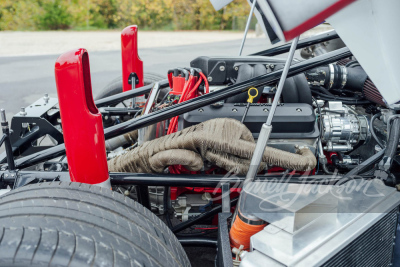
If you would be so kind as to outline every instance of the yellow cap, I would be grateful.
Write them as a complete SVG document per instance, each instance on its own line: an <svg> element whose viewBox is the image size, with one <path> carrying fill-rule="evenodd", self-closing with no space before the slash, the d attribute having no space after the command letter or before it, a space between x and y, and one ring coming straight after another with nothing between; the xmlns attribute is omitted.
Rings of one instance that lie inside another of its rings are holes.
<svg viewBox="0 0 400 267"><path fill-rule="evenodd" d="M249 97L247 101L249 103L253 103L253 99L258 96L258 91L255 87L251 87L248 91L248 95Z"/></svg>

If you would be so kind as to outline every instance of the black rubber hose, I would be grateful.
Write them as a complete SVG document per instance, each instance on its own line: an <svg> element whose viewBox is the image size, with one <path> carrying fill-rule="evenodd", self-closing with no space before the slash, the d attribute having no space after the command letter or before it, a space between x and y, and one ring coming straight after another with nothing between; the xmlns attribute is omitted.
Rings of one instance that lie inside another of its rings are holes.
<svg viewBox="0 0 400 267"><path fill-rule="evenodd" d="M349 98L345 97L339 97L327 95L313 90L313 94L317 95L321 99L327 101L340 101L344 103L342 104L353 105L362 105L371 104L371 102L362 98L358 98L350 97Z"/></svg>
<svg viewBox="0 0 400 267"><path fill-rule="evenodd" d="M371 118L370 123L370 131L372 136L377 143L381 148L384 148L385 146L382 142L377 136L374 129L373 124L374 126L374 121L379 117L381 116L381 113L378 113L376 114Z"/></svg>
<svg viewBox="0 0 400 267"><path fill-rule="evenodd" d="M178 237L178 241L180 242L182 246L187 247L187 246L202 247L217 247L218 243L218 242L217 238L209 237Z"/></svg>
<svg viewBox="0 0 400 267"><path fill-rule="evenodd" d="M362 97L350 97L338 96L334 95L326 89L322 87L321 87L317 89L313 89L312 92L317 95L328 98L332 98L336 100L351 101L355 101L366 100Z"/></svg>
<svg viewBox="0 0 400 267"><path fill-rule="evenodd" d="M368 77L367 73L359 66L352 68L347 68L347 81L345 87L345 88L350 89L356 90L361 92Z"/></svg>
<svg viewBox="0 0 400 267"><path fill-rule="evenodd" d="M315 81L313 77L320 77L319 73L325 73L324 87L328 89L341 89L344 81L345 83L344 87L352 90L361 92L368 77L367 73L364 70L360 65L350 65L345 67L344 66L345 70L339 65L332 64L331 66L324 66L311 70L307 71L306 74L311 80ZM331 71L332 67L334 71L333 80L331 80ZM320 82L318 80L315 82Z"/></svg>
<svg viewBox="0 0 400 267"><path fill-rule="evenodd" d="M400 135L400 118L395 118L392 123L390 130L389 136L385 152L384 157L391 161L392 161L398 148L399 141Z"/></svg>
<svg viewBox="0 0 400 267"><path fill-rule="evenodd" d="M330 171L329 170L327 166L327 164L321 164L321 166L325 174L329 175L333 175L335 173Z"/></svg>

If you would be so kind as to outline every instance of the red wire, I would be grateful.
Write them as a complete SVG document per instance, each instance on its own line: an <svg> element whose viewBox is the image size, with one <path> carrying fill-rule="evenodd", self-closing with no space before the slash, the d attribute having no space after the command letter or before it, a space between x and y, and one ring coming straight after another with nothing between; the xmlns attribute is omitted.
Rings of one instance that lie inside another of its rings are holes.
<svg viewBox="0 0 400 267"><path fill-rule="evenodd" d="M180 98L178 102L179 103L189 100L197 96L197 95L198 88L203 80L205 83L206 93L210 92L209 91L209 85L206 77L203 73L199 72L200 76L196 83L195 82L196 78L195 80L194 76L190 75L188 80L186 81ZM168 135L177 131L178 123L178 116L171 118L167 134L169 134ZM175 174L180 174L181 172L181 166L175 165L171 165L173 166L169 166L169 169L170 173ZM172 78L172 73L171 75L171 80ZM205 228L203 229L207 229L209 228Z"/></svg>
<svg viewBox="0 0 400 267"><path fill-rule="evenodd" d="M205 83L206 93L209 93L209 86L208 81L205 75L201 72L199 73L200 75L203 79Z"/></svg>
<svg viewBox="0 0 400 267"><path fill-rule="evenodd" d="M169 85L172 90L173 87L173 78L172 77L173 73L169 73L168 76Z"/></svg>

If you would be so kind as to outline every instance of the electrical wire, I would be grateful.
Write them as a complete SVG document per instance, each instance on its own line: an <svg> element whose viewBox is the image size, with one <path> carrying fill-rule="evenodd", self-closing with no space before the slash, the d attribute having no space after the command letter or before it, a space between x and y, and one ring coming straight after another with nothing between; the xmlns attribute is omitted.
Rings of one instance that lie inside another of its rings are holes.
<svg viewBox="0 0 400 267"><path fill-rule="evenodd" d="M371 134L374 139L381 148L385 148L384 142L383 144L382 142L377 136L374 129L373 124L374 126L374 121L379 117L381 116L381 113L378 113L376 114L371 118L369 127L371 132Z"/></svg>
<svg viewBox="0 0 400 267"><path fill-rule="evenodd" d="M185 82L180 99L179 98L178 104L183 102L199 96L198 89L201 83L204 82L205 93L209 93L209 85L206 77L200 70L196 69L192 69L189 73L190 73L188 80ZM178 116L171 118L168 128L167 135L176 132L178 129ZM168 167L171 174L180 174L181 167L172 165ZM168 76L169 80L171 80L170 84L172 84L172 73L169 73ZM196 70L199 75L199 77L192 75Z"/></svg>
<svg viewBox="0 0 400 267"><path fill-rule="evenodd" d="M320 87L312 89L311 88L312 93L318 96L323 100L330 101L340 101L344 103L342 104L353 105L361 105L370 104L371 102L362 97L344 97L336 96L334 95L324 88Z"/></svg>
<svg viewBox="0 0 400 267"><path fill-rule="evenodd" d="M318 111L317 118L316 118L319 123L319 135L317 141L318 144L319 140L322 140L323 131L322 114L321 109L318 103L314 97L312 97L312 101L314 102L317 107ZM316 153L317 163L317 167L316 174L318 174L320 166L319 157L319 146L317 146Z"/></svg>

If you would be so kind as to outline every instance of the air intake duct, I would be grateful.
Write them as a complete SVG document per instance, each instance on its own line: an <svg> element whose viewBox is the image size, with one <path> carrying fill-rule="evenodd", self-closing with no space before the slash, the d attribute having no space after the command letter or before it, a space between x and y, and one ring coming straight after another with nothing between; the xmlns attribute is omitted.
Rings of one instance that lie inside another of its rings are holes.
<svg viewBox="0 0 400 267"><path fill-rule="evenodd" d="M381 105L386 106L382 96L374 84L368 77L367 73L362 68L357 61L350 61L343 65L344 61L339 65L335 64L331 64L327 66L317 68L306 72L305 74L310 85L313 86L321 86L329 90L334 89L349 89L355 91L361 92L365 98L374 103Z"/></svg>

